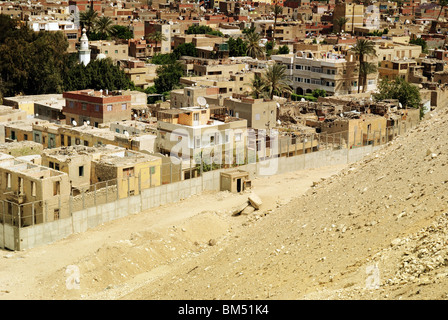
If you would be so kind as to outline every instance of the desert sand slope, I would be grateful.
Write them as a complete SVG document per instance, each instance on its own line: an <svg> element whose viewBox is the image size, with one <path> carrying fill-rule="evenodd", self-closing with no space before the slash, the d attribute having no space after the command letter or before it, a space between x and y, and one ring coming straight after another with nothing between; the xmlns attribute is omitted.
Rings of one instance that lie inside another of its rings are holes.
<svg viewBox="0 0 448 320"><path fill-rule="evenodd" d="M448 207L448 172L447 168L448 134L448 116L446 110L438 110L427 116L420 126L398 138L381 150L335 175L317 184L303 196L297 198L263 219L249 224L241 234L222 243L207 254L188 261L165 276L128 294L123 298L134 299L375 299L443 299L447 298L448 274L448 218L446 214Z"/></svg>

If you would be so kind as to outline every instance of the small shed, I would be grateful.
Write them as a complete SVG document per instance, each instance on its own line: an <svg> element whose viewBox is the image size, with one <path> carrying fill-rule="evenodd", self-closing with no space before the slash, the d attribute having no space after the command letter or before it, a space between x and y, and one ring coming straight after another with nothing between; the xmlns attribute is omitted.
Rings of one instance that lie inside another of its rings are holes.
<svg viewBox="0 0 448 320"><path fill-rule="evenodd" d="M245 171L241 170L235 170L233 171L225 172L221 172L220 188L221 192L226 190L232 192L241 192L247 189L251 188L251 181L249 178L249 173Z"/></svg>

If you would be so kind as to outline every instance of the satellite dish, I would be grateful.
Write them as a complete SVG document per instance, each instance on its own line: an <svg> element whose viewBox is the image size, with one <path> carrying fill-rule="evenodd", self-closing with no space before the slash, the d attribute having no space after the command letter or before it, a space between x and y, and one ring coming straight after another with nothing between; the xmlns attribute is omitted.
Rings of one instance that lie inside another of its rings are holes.
<svg viewBox="0 0 448 320"><path fill-rule="evenodd" d="M74 120L73 119L72 123L75 127L77 124L78 123Z"/></svg>
<svg viewBox="0 0 448 320"><path fill-rule="evenodd" d="M277 102L276 104L277 108L280 108L280 104Z"/></svg>
<svg viewBox="0 0 448 320"><path fill-rule="evenodd" d="M90 125L90 121L88 120L87 119L87 124Z"/></svg>
<svg viewBox="0 0 448 320"><path fill-rule="evenodd" d="M305 102L306 100L303 98L301 98L301 102Z"/></svg>
<svg viewBox="0 0 448 320"><path fill-rule="evenodd" d="M205 98L201 96L197 98L197 103L201 106L205 106L206 104L207 103Z"/></svg>
<svg viewBox="0 0 448 320"><path fill-rule="evenodd" d="M281 121L279 120L277 120L277 124L280 125L281 125Z"/></svg>
<svg viewBox="0 0 448 320"><path fill-rule="evenodd" d="M209 104L206 104L205 107L206 108L208 109L209 108Z"/></svg>
<svg viewBox="0 0 448 320"><path fill-rule="evenodd" d="M129 137L129 133L126 131L124 131L124 135L127 137Z"/></svg>

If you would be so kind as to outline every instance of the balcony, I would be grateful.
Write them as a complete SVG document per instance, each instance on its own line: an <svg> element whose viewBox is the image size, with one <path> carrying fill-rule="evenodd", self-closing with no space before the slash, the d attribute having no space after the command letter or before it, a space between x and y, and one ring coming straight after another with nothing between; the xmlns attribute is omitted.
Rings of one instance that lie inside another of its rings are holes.
<svg viewBox="0 0 448 320"><path fill-rule="evenodd" d="M5 193L6 199L11 202L13 202L19 204L23 204L26 200L26 196L24 193L20 193L17 191L11 191Z"/></svg>

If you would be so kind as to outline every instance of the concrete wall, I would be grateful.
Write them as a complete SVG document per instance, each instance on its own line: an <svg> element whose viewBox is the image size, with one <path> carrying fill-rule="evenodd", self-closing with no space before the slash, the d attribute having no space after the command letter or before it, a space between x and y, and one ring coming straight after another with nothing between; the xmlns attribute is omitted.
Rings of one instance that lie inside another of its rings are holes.
<svg viewBox="0 0 448 320"><path fill-rule="evenodd" d="M104 223L162 205L179 201L192 195L199 194L204 190L215 191L220 191L220 174L224 171L233 171L235 168L204 172L201 177L180 181L143 190L137 195L73 212L71 217L23 228L12 227L6 224L0 226L0 247L15 250L23 250L50 243L64 238L74 233L80 233ZM282 157L249 164L237 167L241 170L248 171L250 180L259 176L285 173L304 169L317 168L325 166L350 163L360 160L368 154L378 149L379 147L367 146L362 148L331 150L325 150L292 157Z"/></svg>

